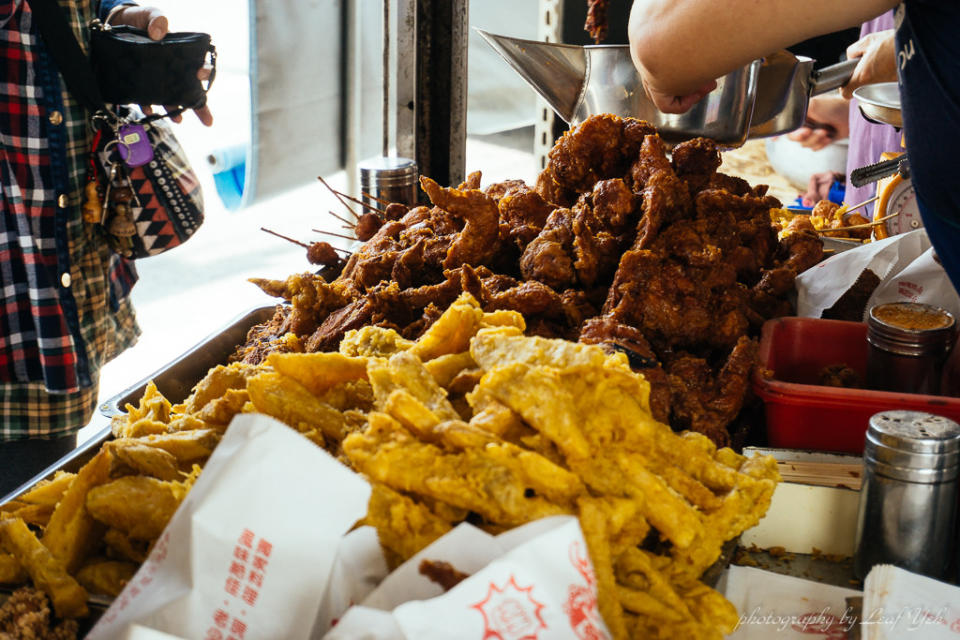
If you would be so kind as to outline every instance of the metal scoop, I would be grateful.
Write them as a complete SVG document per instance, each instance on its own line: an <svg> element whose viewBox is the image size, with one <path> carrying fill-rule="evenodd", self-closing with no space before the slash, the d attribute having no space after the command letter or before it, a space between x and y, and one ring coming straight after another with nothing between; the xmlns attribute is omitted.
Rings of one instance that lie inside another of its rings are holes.
<svg viewBox="0 0 960 640"><path fill-rule="evenodd" d="M852 59L817 70L813 70L814 60L803 56L796 56L783 49L765 57L760 70L753 115L749 133L750 138L768 137L795 130L804 123L810 97L824 93L844 85L851 77L859 60Z"/></svg>
<svg viewBox="0 0 960 640"><path fill-rule="evenodd" d="M593 114L606 113L645 119L655 126L666 142L679 142L700 136L711 138L720 144L733 147L742 145L747 138L761 61L758 60L719 79L717 87L685 114L663 114L647 97L626 45L579 46L532 41L492 34L478 29L479 33L567 123L577 124Z"/></svg>

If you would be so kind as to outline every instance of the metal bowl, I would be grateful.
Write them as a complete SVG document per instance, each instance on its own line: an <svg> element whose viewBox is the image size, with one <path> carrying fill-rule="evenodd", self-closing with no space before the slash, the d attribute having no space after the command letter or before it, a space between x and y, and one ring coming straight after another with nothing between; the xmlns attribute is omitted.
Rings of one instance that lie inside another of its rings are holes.
<svg viewBox="0 0 960 640"><path fill-rule="evenodd" d="M858 100L860 110L863 116L872 122L891 125L898 128L902 128L902 120L899 88L897 82L889 82L867 85L857 88L852 95Z"/></svg>

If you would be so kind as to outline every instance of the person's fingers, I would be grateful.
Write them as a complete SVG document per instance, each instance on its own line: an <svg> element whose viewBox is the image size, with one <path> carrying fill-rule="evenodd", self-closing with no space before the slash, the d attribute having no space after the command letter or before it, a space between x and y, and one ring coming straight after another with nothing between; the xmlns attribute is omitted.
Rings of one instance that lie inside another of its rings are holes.
<svg viewBox="0 0 960 640"><path fill-rule="evenodd" d="M205 105L205 106L199 108L194 110L197 117L204 126L212 126L213 122L213 117L209 107Z"/></svg>
<svg viewBox="0 0 960 640"><path fill-rule="evenodd" d="M152 115L154 112L151 105L141 105L141 109L144 114L147 115Z"/></svg>
<svg viewBox="0 0 960 640"><path fill-rule="evenodd" d="M813 131L812 127L802 126L801 127L791 132L787 135L788 139L797 142L803 142L809 138Z"/></svg>
<svg viewBox="0 0 960 640"><path fill-rule="evenodd" d="M112 20L113 24L123 24L147 31L152 40L161 40L168 33L169 25L168 20L159 8L153 7L130 6L124 8L117 12Z"/></svg>
<svg viewBox="0 0 960 640"><path fill-rule="evenodd" d="M803 146L815 151L819 151L828 145L833 142L833 137L830 132L824 129L814 129L811 134L803 144Z"/></svg>
<svg viewBox="0 0 960 640"><path fill-rule="evenodd" d="M172 105L165 105L164 107L165 111L169 114L177 109L179 107ZM176 115L170 116L170 119L174 122L178 123L182 121L182 117L181 113Z"/></svg>

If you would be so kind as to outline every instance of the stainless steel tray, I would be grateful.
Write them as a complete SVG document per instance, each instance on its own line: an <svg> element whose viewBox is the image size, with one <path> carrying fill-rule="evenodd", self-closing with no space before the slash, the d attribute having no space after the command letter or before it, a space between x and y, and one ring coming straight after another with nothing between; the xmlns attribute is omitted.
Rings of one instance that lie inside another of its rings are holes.
<svg viewBox="0 0 960 640"><path fill-rule="evenodd" d="M267 321L273 316L277 306L271 305L250 310L238 317L219 331L214 333L174 360L124 391L112 397L100 406L101 413L109 418L125 413L124 408L127 404L137 405L151 379L162 394L174 403L184 400L193 388L206 374L210 368L224 363L237 347L245 341L247 333L254 325ZM102 444L111 437L111 430L107 426L101 432L73 451L61 458L43 471L0 500L1 504L20 496L40 481L52 477L56 471L76 472L98 452Z"/></svg>

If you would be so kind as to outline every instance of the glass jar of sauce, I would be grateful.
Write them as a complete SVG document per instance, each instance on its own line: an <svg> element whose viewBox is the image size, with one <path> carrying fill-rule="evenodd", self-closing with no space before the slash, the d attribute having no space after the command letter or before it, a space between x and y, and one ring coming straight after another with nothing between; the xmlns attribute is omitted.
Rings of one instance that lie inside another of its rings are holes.
<svg viewBox="0 0 960 640"><path fill-rule="evenodd" d="M906 302L896 302L877 305L871 308L867 322L869 351L867 367L867 388L877 390L936 395L940 393L940 384L943 365L954 339L956 322L952 314L940 308L925 304Z"/></svg>

